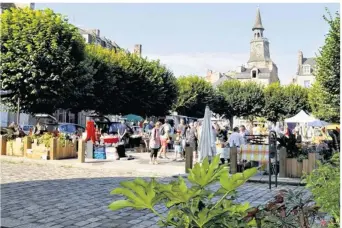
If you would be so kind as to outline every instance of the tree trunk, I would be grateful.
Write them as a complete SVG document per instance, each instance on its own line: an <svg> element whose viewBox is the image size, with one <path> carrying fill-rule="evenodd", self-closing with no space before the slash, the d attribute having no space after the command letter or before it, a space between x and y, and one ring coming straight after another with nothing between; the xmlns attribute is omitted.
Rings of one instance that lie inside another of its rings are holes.
<svg viewBox="0 0 342 228"><path fill-rule="evenodd" d="M74 112L75 118L75 124L79 124L78 122L79 118L79 114L78 116L79 113L78 112Z"/></svg>
<svg viewBox="0 0 342 228"><path fill-rule="evenodd" d="M231 130L233 130L233 117L231 117L229 118L230 126Z"/></svg>

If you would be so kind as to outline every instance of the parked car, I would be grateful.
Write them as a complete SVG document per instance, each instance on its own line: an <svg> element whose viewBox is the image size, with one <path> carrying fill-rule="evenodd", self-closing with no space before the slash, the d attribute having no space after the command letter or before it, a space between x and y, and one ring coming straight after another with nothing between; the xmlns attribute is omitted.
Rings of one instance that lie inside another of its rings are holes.
<svg viewBox="0 0 342 228"><path fill-rule="evenodd" d="M22 125L21 127L22 131L26 134L24 135L28 135L29 134L32 129L33 131L34 126L32 125Z"/></svg>
<svg viewBox="0 0 342 228"><path fill-rule="evenodd" d="M60 133L65 133L63 134L71 135L75 134L79 136L81 136L84 131L85 133L85 128L79 125L71 123L58 123L57 131Z"/></svg>
<svg viewBox="0 0 342 228"><path fill-rule="evenodd" d="M43 132L54 132L56 131L70 136L75 134L79 136L84 132L85 132L85 128L77 124L71 123L59 123L56 118L50 115L46 114L36 114L37 122L38 123L42 126Z"/></svg>

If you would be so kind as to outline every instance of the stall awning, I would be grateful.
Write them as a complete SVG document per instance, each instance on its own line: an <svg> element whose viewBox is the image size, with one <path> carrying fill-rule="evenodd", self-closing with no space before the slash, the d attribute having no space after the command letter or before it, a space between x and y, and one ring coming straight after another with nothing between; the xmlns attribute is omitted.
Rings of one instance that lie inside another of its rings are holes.
<svg viewBox="0 0 342 228"><path fill-rule="evenodd" d="M307 114L305 111L301 110L299 113L294 116L290 118L286 119L285 120L286 123L306 123L311 122L317 120L317 119Z"/></svg>

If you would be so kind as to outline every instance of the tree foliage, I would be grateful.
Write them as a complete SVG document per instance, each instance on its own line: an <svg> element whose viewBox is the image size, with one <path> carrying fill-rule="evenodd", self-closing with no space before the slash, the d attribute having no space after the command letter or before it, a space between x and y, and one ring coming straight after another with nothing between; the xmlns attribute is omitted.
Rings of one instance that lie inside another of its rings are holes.
<svg viewBox="0 0 342 228"><path fill-rule="evenodd" d="M279 84L281 83L273 83L264 88L265 105L264 108L263 115L267 120L272 122L275 123L279 120L283 119L286 114L285 107L284 98L284 94L283 87Z"/></svg>
<svg viewBox="0 0 342 228"><path fill-rule="evenodd" d="M211 84L201 77L193 75L189 76L182 76L177 79L178 93L177 101L174 105L173 109L179 113L179 114L194 117L203 117L206 105L208 105L215 112L216 105L219 101L220 97L218 95L214 90Z"/></svg>
<svg viewBox="0 0 342 228"><path fill-rule="evenodd" d="M291 85L283 86L283 96L284 94L283 100L283 104L285 111L285 116L286 118L291 117L297 114L302 110L307 111L305 112L310 112L311 110L308 99L308 89L300 86L299 85L289 84Z"/></svg>
<svg viewBox="0 0 342 228"><path fill-rule="evenodd" d="M331 14L327 9L328 16L324 16L324 18L330 27L329 32L326 36L325 43L321 49L320 47L319 53L316 59L317 65L314 74L316 78L309 95L310 103L313 113L316 117L327 121L336 122L340 122L340 15L337 11L334 19Z"/></svg>
<svg viewBox="0 0 342 228"><path fill-rule="evenodd" d="M1 14L1 46L2 58L1 65L3 89L11 92L8 97L3 97L3 101L9 106L16 107L19 97L21 110L30 113L52 113L59 108L67 109L76 112L83 110L93 110L102 114L126 114L133 113L141 115L164 115L170 111L177 95L177 89L176 80L171 71L157 61L150 60L121 50L110 50L97 45L85 45L82 37L77 28L68 23L67 19L49 9L45 10L34 10L28 8L24 9L12 9Z"/></svg>
<svg viewBox="0 0 342 228"><path fill-rule="evenodd" d="M263 111L263 116L268 120L274 123L280 121L297 114L302 110L307 111L305 112L310 112L310 107L308 101L308 90L300 86L291 84L286 86L283 86L278 83L273 83L267 86L266 86L264 90L265 104Z"/></svg>
<svg viewBox="0 0 342 228"><path fill-rule="evenodd" d="M0 67L2 75L1 79L3 87L2 89L10 91L10 95L2 98L5 103L11 107L15 107L19 98L20 100L20 106L23 111L31 113L43 112L52 113L64 103L74 89L74 86L83 70L79 68L79 64L84 60L84 42L76 27L68 23L67 19L49 9L43 10L34 10L27 8L25 9L13 9L4 11L1 15L1 63Z"/></svg>
<svg viewBox="0 0 342 228"><path fill-rule="evenodd" d="M230 119L232 126L232 119L234 116L251 118L252 117L261 116L265 101L264 100L263 87L255 82L243 82L236 80L228 80L218 86L218 90L223 94L225 98L225 102L223 110L226 118Z"/></svg>

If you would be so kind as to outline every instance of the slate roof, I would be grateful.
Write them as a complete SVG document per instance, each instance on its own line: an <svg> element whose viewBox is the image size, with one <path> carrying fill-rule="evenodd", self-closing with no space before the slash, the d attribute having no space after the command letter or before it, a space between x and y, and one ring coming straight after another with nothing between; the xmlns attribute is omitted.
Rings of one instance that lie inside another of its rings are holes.
<svg viewBox="0 0 342 228"><path fill-rule="evenodd" d="M312 75L315 65L316 67L316 62L315 58L303 58L302 65L301 67L299 67L297 75L306 75L303 72L303 68L302 66L305 65L309 65L311 66L310 71Z"/></svg>
<svg viewBox="0 0 342 228"><path fill-rule="evenodd" d="M225 81L230 80L232 80L232 78L226 75L223 75L223 76L219 78L216 82L213 83L213 86L216 87L221 84Z"/></svg>
<svg viewBox="0 0 342 228"><path fill-rule="evenodd" d="M302 64L304 65L309 64L311 66L315 66L316 65L316 61L315 58L303 58L303 63Z"/></svg>
<svg viewBox="0 0 342 228"><path fill-rule="evenodd" d="M264 30L264 27L263 27L260 13L260 9L258 8L257 7L257 11L255 23L252 29L252 30L256 29L260 29Z"/></svg>

